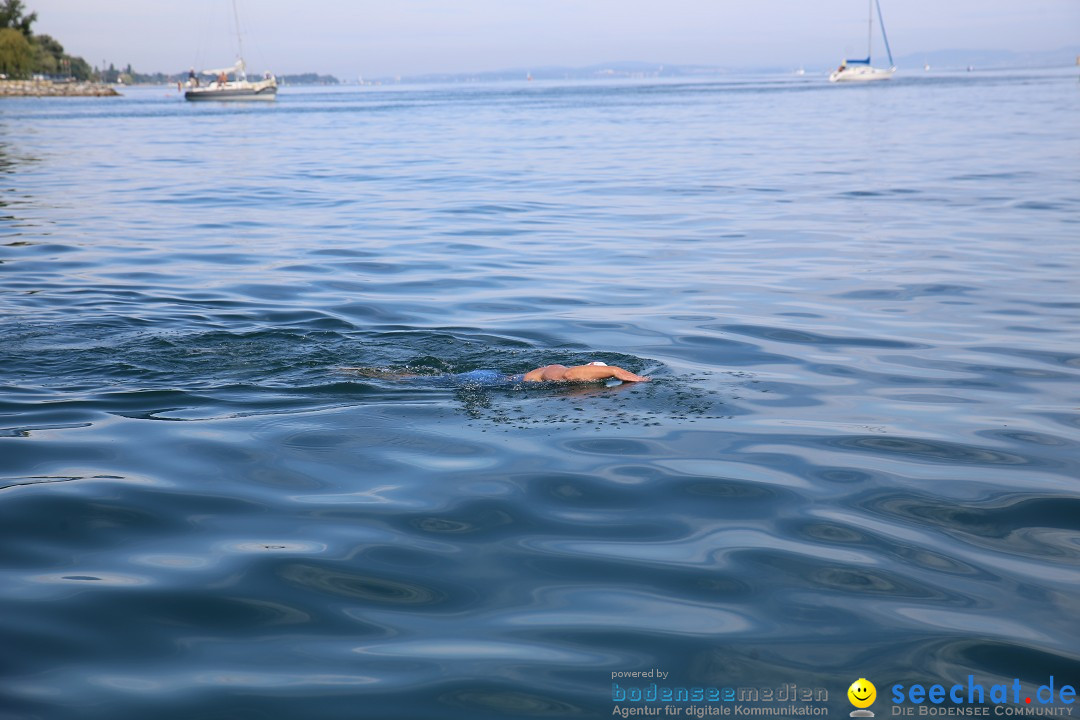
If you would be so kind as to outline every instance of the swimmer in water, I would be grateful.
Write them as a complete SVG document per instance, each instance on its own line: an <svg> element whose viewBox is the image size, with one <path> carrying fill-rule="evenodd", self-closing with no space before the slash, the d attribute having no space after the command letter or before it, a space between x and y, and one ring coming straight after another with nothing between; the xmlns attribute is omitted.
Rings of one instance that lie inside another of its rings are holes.
<svg viewBox="0 0 1080 720"><path fill-rule="evenodd" d="M506 375L496 370L484 369L449 375L435 376L426 376L408 373L397 373L367 368L352 367L340 368L341 370L359 372L365 376L391 380L417 378L447 379L453 382L488 385L523 382L575 382L582 383L597 382L613 379L624 382L641 382L650 381L649 377L637 375L620 367L607 365L599 361L572 367L557 364L544 366L519 375Z"/></svg>
<svg viewBox="0 0 1080 720"><path fill-rule="evenodd" d="M585 365L569 367L558 364L549 365L529 371L522 376L522 381L529 382L561 381L566 382L594 382L612 378L625 382L639 382L650 381L649 377L641 376L616 366L609 366L602 362L592 362Z"/></svg>

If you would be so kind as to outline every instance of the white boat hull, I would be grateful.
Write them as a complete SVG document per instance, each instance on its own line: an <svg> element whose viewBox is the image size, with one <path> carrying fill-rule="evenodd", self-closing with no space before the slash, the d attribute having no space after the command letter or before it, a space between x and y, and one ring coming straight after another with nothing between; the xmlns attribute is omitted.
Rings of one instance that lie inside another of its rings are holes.
<svg viewBox="0 0 1080 720"><path fill-rule="evenodd" d="M895 72L895 68L883 69L862 65L860 66L848 66L844 68L833 71L829 77L829 82L870 82L890 79Z"/></svg>
<svg viewBox="0 0 1080 720"><path fill-rule="evenodd" d="M277 85L274 80L266 80L255 83L247 82L229 82L222 85L214 83L204 88L190 88L185 93L185 99L191 101L272 101L276 99Z"/></svg>

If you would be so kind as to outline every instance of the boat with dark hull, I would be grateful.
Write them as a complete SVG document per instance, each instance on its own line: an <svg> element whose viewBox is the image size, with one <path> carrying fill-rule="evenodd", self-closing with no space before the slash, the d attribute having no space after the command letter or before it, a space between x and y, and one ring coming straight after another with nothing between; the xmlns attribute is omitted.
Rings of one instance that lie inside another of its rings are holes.
<svg viewBox="0 0 1080 720"><path fill-rule="evenodd" d="M237 37L238 57L232 67L203 70L197 75L193 68L188 79L184 96L187 101L275 101L278 86L275 76L269 72L264 73L262 79L253 81L248 79L244 60L238 13L235 0L232 1ZM204 87L199 75L212 77Z"/></svg>
<svg viewBox="0 0 1080 720"><path fill-rule="evenodd" d="M244 62L241 58L232 68L205 70L201 73L216 78L203 87L198 81L189 79L188 86L184 94L185 99L191 101L271 101L276 98L277 88L276 78L267 72L262 79L257 81L249 81L244 70Z"/></svg>

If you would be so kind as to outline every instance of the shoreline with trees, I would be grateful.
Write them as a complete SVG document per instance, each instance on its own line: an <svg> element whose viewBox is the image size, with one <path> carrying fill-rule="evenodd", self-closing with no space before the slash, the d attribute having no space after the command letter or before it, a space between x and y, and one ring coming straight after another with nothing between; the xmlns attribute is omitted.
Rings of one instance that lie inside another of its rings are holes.
<svg viewBox="0 0 1080 720"><path fill-rule="evenodd" d="M117 96L116 90L102 82L103 78L82 58L68 54L58 40L46 34L33 34L32 27L37 18L37 12L27 12L22 0L4 0L0 5L0 96Z"/></svg>
<svg viewBox="0 0 1080 720"><path fill-rule="evenodd" d="M172 85L187 78L187 71L174 74L136 72L129 63L124 69L111 64L107 67L92 67L84 58L68 54L58 40L46 34L35 34L32 29L38 14L26 8L23 0L0 0L0 97L61 97L66 96L93 97L121 95L111 86L116 85ZM306 73L282 77L283 84L337 85L341 82L333 76Z"/></svg>

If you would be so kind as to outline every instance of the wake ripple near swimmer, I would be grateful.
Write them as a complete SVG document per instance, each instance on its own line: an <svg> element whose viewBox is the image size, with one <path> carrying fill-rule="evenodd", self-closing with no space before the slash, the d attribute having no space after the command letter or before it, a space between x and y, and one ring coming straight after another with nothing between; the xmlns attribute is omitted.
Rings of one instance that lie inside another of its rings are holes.
<svg viewBox="0 0 1080 720"><path fill-rule="evenodd" d="M13 332L1 358L14 382L7 383L0 410L25 415L21 428L41 427L42 422L84 422L101 412L132 418L175 421L306 412L335 407L413 401L418 393L436 397L474 420L520 428L542 425L650 425L664 418L718 417L733 414L712 392L694 388L694 379L671 377L662 366L633 356L580 350L544 350L528 342L477 331L436 331L405 328L387 332L340 332L317 330L276 329L250 332L138 333L111 339L97 339L83 327L43 333L25 325ZM554 361L572 366L597 359L654 375L654 381L639 387L567 386L525 387L520 384L475 382L442 383L436 377L494 367L511 376ZM428 383L401 383L339 370L360 365L398 370L436 378Z"/></svg>
<svg viewBox="0 0 1080 720"><path fill-rule="evenodd" d="M463 387L456 392L456 398L465 413L475 421L496 426L502 430L557 427L603 428L660 426L674 421L685 421L729 419L743 412L735 407L716 390L696 389L692 380L678 377L659 377L648 383L625 383L617 386L587 385L576 387L564 384L540 384L535 388L520 388L518 392L500 392L481 386Z"/></svg>

